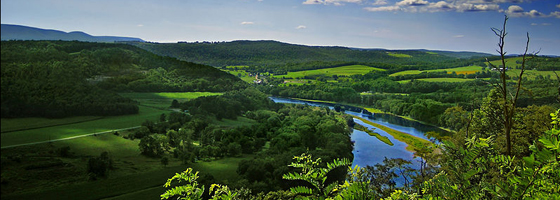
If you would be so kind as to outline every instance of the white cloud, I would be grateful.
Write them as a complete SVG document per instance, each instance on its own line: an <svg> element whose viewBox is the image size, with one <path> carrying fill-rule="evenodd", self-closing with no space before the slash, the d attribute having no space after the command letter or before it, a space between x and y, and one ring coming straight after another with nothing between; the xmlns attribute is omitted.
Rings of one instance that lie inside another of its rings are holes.
<svg viewBox="0 0 560 200"><path fill-rule="evenodd" d="M512 17L544 17L547 16L543 13L539 12L536 10L532 10L528 12L525 12L523 8L517 5L510 5L507 10L504 11L506 14Z"/></svg>
<svg viewBox="0 0 560 200"><path fill-rule="evenodd" d="M430 8L437 9L447 10L454 9L454 5L449 3L445 1L440 1L436 3L430 3L428 7Z"/></svg>
<svg viewBox="0 0 560 200"><path fill-rule="evenodd" d="M380 5L378 6L382 5L385 5L389 3L385 0L377 0L373 3L371 4L374 5Z"/></svg>
<svg viewBox="0 0 560 200"><path fill-rule="evenodd" d="M558 8L560 8L560 4L559 4L555 6Z"/></svg>
<svg viewBox="0 0 560 200"><path fill-rule="evenodd" d="M325 2L322 0L306 0L306 1L302 3L304 4L310 5L313 4L322 4Z"/></svg>
<svg viewBox="0 0 560 200"><path fill-rule="evenodd" d="M428 1L422 0L405 0L398 2L394 5L401 6L423 6L428 4Z"/></svg>
<svg viewBox="0 0 560 200"><path fill-rule="evenodd" d="M249 22L245 21L240 23L242 25L252 25L255 23L253 22Z"/></svg>
<svg viewBox="0 0 560 200"><path fill-rule="evenodd" d="M463 38L465 36L463 35L456 35L452 37L456 38Z"/></svg>
<svg viewBox="0 0 560 200"><path fill-rule="evenodd" d="M330 4L338 6L344 5L344 3L357 3L355 4L363 3L364 0L307 0L302 3L303 4L311 5L315 4L319 4L330 5Z"/></svg>
<svg viewBox="0 0 560 200"><path fill-rule="evenodd" d="M535 23L531 23L531 26L537 26L539 24Z"/></svg>
<svg viewBox="0 0 560 200"><path fill-rule="evenodd" d="M402 10L402 8L398 6L385 6L381 7L365 7L364 9L367 11L373 12L386 11L390 12L394 11L398 11Z"/></svg>
<svg viewBox="0 0 560 200"><path fill-rule="evenodd" d="M553 24L549 23L543 23L540 25L545 26L549 26Z"/></svg>
<svg viewBox="0 0 560 200"><path fill-rule="evenodd" d="M145 25L141 24L138 24L137 27L143 27Z"/></svg>
<svg viewBox="0 0 560 200"><path fill-rule="evenodd" d="M295 28L297 29L306 29L307 27L303 25L300 25Z"/></svg>
<svg viewBox="0 0 560 200"><path fill-rule="evenodd" d="M550 16L553 17L560 18L560 11L554 11L556 12L551 12Z"/></svg>
<svg viewBox="0 0 560 200"><path fill-rule="evenodd" d="M499 4L485 3L480 3L478 4L470 2L492 2L492 0L458 0L455 2L443 1L433 2L429 2L425 0L403 0L398 2L393 6L375 7L371 7L365 8L365 10L374 12L379 11L393 11L416 12L443 12L447 11L462 12L470 12L493 11L499 11L500 9Z"/></svg>

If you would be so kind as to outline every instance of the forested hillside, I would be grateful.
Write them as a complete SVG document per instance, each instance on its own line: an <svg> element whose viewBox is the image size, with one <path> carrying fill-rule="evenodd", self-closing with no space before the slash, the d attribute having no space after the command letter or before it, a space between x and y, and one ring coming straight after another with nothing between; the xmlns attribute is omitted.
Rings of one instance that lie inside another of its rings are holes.
<svg viewBox="0 0 560 200"><path fill-rule="evenodd" d="M247 85L233 76L212 67L208 66L180 61L174 58L158 56L136 47L124 44L118 44L54 41L2 41L1 45L2 95L2 117L36 116L49 117L58 117L82 115L116 115L138 113L138 107L129 99L118 96L115 92L137 91L146 92L169 92L206 91L219 92L242 88Z"/></svg>
<svg viewBox="0 0 560 200"><path fill-rule="evenodd" d="M452 60L457 58L436 53L416 50L394 50L372 49L355 49L344 47L325 47L309 46L290 44L273 41L234 41L230 42L208 43L210 42L194 43L147 43L133 42L129 43L160 55L175 57L182 60L193 62L206 64L218 67L233 65L244 65L267 66L284 65L290 63L303 63L320 61L325 62L350 62L373 63L395 63L407 65L415 65Z"/></svg>

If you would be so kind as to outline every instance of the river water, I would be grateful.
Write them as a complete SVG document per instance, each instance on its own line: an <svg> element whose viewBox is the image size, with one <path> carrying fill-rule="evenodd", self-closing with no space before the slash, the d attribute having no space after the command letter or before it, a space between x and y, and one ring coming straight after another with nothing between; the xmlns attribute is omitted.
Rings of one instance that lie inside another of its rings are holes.
<svg viewBox="0 0 560 200"><path fill-rule="evenodd" d="M354 122L368 128L381 135L389 138L394 145L390 146L363 131L356 130L354 129L351 135L351 139L354 143L353 155L354 154L353 166L357 165L361 167L372 166L383 161L385 157L388 158L401 158L407 160L412 161L411 167L417 169L420 167L420 158L415 158L413 153L406 150L407 144L396 139L392 136L384 131L374 127L361 121L360 119L354 118ZM429 131L443 132L444 131L436 127L426 125L416 122L404 119L396 116L384 114L375 114L371 115L362 113L358 108L352 107L351 111L346 109L345 113L352 115L361 117L369 121L412 135L422 138L428 139L425 133ZM270 97L274 102L279 103L306 104L312 106L326 106L333 110L335 105L328 103L321 103L298 100L276 97Z"/></svg>

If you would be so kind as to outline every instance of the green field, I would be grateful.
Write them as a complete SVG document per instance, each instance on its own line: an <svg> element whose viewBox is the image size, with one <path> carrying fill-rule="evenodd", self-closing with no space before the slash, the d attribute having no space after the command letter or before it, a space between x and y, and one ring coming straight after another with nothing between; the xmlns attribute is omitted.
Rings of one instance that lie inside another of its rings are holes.
<svg viewBox="0 0 560 200"><path fill-rule="evenodd" d="M388 52L386 53L390 56L401 58L409 58L413 57L411 55L399 53Z"/></svg>
<svg viewBox="0 0 560 200"><path fill-rule="evenodd" d="M183 102L203 96L208 96L221 95L224 93L202 92L162 92L160 93L119 93L119 95L133 99L137 101L142 105L154 107L162 109L167 109L171 104L174 99L178 100L179 102Z"/></svg>
<svg viewBox="0 0 560 200"><path fill-rule="evenodd" d="M5 118L1 119L1 132L8 132L22 130L38 128L49 126L54 126L74 123L78 123L86 121L96 120L102 118L98 116L77 116L79 117L64 118L60 119L38 118L15 118L11 119Z"/></svg>
<svg viewBox="0 0 560 200"><path fill-rule="evenodd" d="M480 66L466 66L464 67L460 67L445 69L425 70L419 71L421 70L408 70L394 73L389 76L393 76L405 75L414 74L419 74L423 72L427 72L429 73L433 72L437 72L448 71L446 72L450 74L450 73L455 72L458 74L471 74L475 73L479 71L482 71L482 67Z"/></svg>
<svg viewBox="0 0 560 200"><path fill-rule="evenodd" d="M507 58L505 59L506 63L506 66L511 69L514 69L521 66L521 64L517 64L516 62L518 61L522 61L522 57L515 57L511 58ZM492 60L494 61L490 61L490 63L496 66L498 66L502 65L501 60ZM486 63L489 68L491 66L487 63Z"/></svg>
<svg viewBox="0 0 560 200"><path fill-rule="evenodd" d="M513 58L506 58L506 66L510 69L506 72L508 76L513 77L518 77L521 71L520 69L515 69L522 66L516 62L522 62L522 57L515 57ZM544 77L551 76L552 78L556 77L556 74L552 71L538 71L533 69L529 69L527 68L523 75L523 77L525 77L530 80L534 79L538 76L541 75ZM489 61L494 65L499 66L501 65L501 60L500 60ZM488 63L487 66L489 66Z"/></svg>
<svg viewBox="0 0 560 200"><path fill-rule="evenodd" d="M473 81L477 79L473 79L455 78L425 78L423 79L414 79L414 81L418 81L435 82L464 82ZM409 80L404 80L400 81L397 82L401 83L407 83L411 81Z"/></svg>
<svg viewBox="0 0 560 200"><path fill-rule="evenodd" d="M29 143L46 141L86 134L118 129L138 126L147 119L152 120L156 120L163 113L169 113L168 107L170 106L173 99L184 101L202 96L219 95L223 93L197 92L186 92L182 93L121 93L120 95L136 100L140 103L138 114L132 115L101 117L96 116L74 117L58 119L34 118L1 119L2 124L1 147ZM5 131L13 131L11 132L3 132Z"/></svg>
<svg viewBox="0 0 560 200"><path fill-rule="evenodd" d="M248 66L227 66L223 71L227 72L235 76L236 76L242 80L249 83L253 83L254 80L256 80L255 76L249 76L249 73L244 70L244 68L250 67ZM269 74L268 72L262 75L268 76Z"/></svg>
<svg viewBox="0 0 560 200"><path fill-rule="evenodd" d="M1 135L1 147L29 143L46 141L64 138L86 134L131 127L138 126L147 119L156 120L163 113L168 113L172 111L156 109L150 107L140 106L139 114L131 115L105 117L95 120L78 123L26 130L3 133ZM20 118L22 119L12 120L13 126L22 126L27 123L32 123L37 118ZM76 121L72 118L64 118L70 121Z"/></svg>
<svg viewBox="0 0 560 200"><path fill-rule="evenodd" d="M331 76L335 75L340 76L349 76L357 74L365 74L371 71L386 71L383 69L362 65L350 65L346 66L331 68L326 68L322 69L310 70L294 72L290 72L286 75L276 75L272 77L279 78L302 78L306 76L314 76L318 75Z"/></svg>

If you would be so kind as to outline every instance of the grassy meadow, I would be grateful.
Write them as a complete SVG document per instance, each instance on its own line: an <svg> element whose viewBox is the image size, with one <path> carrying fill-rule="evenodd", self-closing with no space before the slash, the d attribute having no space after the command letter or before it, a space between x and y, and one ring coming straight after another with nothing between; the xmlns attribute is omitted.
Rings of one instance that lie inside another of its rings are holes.
<svg viewBox="0 0 560 200"><path fill-rule="evenodd" d="M425 78L421 79L414 79L414 81L418 81L435 82L464 82L473 81L476 79L472 79L456 78ZM401 83L407 83L411 81L412 80L402 80L397 82Z"/></svg>
<svg viewBox="0 0 560 200"><path fill-rule="evenodd" d="M46 141L99 132L132 127L138 126L146 120L156 120L163 113L169 113L168 108L173 100L176 99L181 102L196 98L203 96L220 95L223 93L199 92L185 92L181 93L120 93L120 95L136 100L140 103L138 114L132 115L102 117L96 116L83 116L58 119L36 118L1 119L2 126L1 143L2 147L22 144Z"/></svg>
<svg viewBox="0 0 560 200"><path fill-rule="evenodd" d="M143 106L139 106L139 114L131 115L105 117L94 120L86 121L79 123L75 123L53 126L48 126L41 128L9 132L1 134L1 146L3 147L7 146L46 141L93 133L138 126L147 119L156 120L163 113L169 113L170 111ZM22 126L27 123L32 123L37 118L22 118L18 119L10 119L9 122L1 122L15 124L11 126ZM60 120L76 121L72 118L65 118Z"/></svg>
<svg viewBox="0 0 560 200"><path fill-rule="evenodd" d="M389 76L393 76L405 75L414 74L419 74L423 72L429 72L427 73L434 72L440 72L447 71L448 75L454 72L458 74L473 74L479 71L483 71L481 66L466 66L464 67L460 67L445 69L425 70L419 71L421 70L408 70L394 73Z"/></svg>
<svg viewBox="0 0 560 200"><path fill-rule="evenodd" d="M244 68L250 67L248 66L227 66L224 71L236 76L242 80L249 83L253 83L253 82L255 79L256 81L255 76L249 76L249 73L244 70Z"/></svg>
<svg viewBox="0 0 560 200"><path fill-rule="evenodd" d="M391 56L399 58L410 58L414 56L412 56L407 54L397 53L391 52L387 52L388 55Z"/></svg>
<svg viewBox="0 0 560 200"><path fill-rule="evenodd" d="M294 72L290 72L286 75L276 75L272 77L279 78L291 78L295 79L299 78L303 78L306 76L315 76L320 75L331 76L335 75L340 76L349 76L357 74L365 74L371 71L384 71L384 69L376 68L363 65L348 65L350 66L345 66L330 68L319 69Z"/></svg>
<svg viewBox="0 0 560 200"><path fill-rule="evenodd" d="M137 101L142 105L163 109L167 109L171 104L172 100L178 100L179 102L183 102L203 96L208 96L221 95L224 93L204 92L162 92L158 93L119 93L119 95L133 99Z"/></svg>

